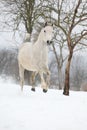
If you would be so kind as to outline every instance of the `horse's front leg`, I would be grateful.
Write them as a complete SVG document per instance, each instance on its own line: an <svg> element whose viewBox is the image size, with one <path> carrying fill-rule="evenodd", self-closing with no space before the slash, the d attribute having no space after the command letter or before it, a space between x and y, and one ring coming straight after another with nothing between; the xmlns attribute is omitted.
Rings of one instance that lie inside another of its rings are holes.
<svg viewBox="0 0 87 130"><path fill-rule="evenodd" d="M48 89L50 85L50 71L48 70L46 74L46 82Z"/></svg>
<svg viewBox="0 0 87 130"><path fill-rule="evenodd" d="M47 89L49 87L50 83L50 69L49 71L48 67L44 67L44 72L46 75L46 79Z"/></svg>
<svg viewBox="0 0 87 130"><path fill-rule="evenodd" d="M30 79L31 84L32 86L31 90L34 91L35 91L35 77L37 74L37 72L32 72Z"/></svg>
<svg viewBox="0 0 87 130"><path fill-rule="evenodd" d="M43 88L43 92L45 92L46 94L48 87L47 89L47 85L44 78L43 73L43 72L38 73L40 74L41 82L41 87Z"/></svg>

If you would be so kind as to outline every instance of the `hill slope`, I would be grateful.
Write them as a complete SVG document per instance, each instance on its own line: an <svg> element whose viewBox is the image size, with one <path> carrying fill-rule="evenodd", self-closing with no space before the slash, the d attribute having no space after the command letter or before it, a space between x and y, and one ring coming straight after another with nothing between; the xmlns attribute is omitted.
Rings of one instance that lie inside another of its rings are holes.
<svg viewBox="0 0 87 130"><path fill-rule="evenodd" d="M87 130L87 93L83 92L75 92L71 91L69 97L62 95L62 91L54 90L48 90L48 92L46 94L42 92L42 89L38 87L35 93L30 90L32 88L28 86L24 86L24 89L23 94L20 90L20 89L19 85L4 83L0 83L0 130Z"/></svg>

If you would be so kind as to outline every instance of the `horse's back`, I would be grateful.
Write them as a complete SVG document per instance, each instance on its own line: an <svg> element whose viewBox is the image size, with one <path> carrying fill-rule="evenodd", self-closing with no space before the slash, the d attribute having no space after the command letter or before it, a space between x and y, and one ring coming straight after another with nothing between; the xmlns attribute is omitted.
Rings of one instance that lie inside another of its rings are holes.
<svg viewBox="0 0 87 130"><path fill-rule="evenodd" d="M20 51L21 50L28 47L29 48L33 45L29 42L24 42L26 43L21 44L19 48L19 53Z"/></svg>

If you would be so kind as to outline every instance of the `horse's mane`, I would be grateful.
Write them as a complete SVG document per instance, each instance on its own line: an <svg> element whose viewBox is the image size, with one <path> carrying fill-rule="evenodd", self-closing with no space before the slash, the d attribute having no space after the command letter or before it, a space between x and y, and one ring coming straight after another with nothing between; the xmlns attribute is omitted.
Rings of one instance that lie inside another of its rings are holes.
<svg viewBox="0 0 87 130"><path fill-rule="evenodd" d="M27 33L26 32L25 37L23 41L23 43L29 42L30 40L30 35L31 34Z"/></svg>
<svg viewBox="0 0 87 130"><path fill-rule="evenodd" d="M34 30L32 36L32 40L34 44L36 42L38 37L41 30L44 26L44 24L42 23L38 23L34 26Z"/></svg>

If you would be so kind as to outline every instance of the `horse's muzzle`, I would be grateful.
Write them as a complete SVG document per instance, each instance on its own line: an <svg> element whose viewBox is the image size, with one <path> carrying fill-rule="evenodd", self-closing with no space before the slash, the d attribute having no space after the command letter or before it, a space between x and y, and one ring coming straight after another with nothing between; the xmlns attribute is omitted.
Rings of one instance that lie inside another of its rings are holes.
<svg viewBox="0 0 87 130"><path fill-rule="evenodd" d="M48 40L47 41L47 45L51 45L53 42Z"/></svg>

